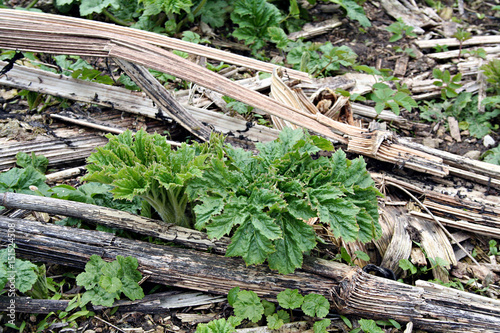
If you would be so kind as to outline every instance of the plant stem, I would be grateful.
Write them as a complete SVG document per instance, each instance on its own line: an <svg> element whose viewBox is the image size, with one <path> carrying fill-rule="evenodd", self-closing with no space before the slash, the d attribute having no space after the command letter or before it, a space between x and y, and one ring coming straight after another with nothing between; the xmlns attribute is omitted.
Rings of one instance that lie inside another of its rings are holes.
<svg viewBox="0 0 500 333"><path fill-rule="evenodd" d="M38 0L33 0L24 8L28 9L33 8L38 2Z"/></svg>
<svg viewBox="0 0 500 333"><path fill-rule="evenodd" d="M114 23L115 23L122 26L131 26L132 23L119 19L112 14L106 9L103 9L102 11L102 15L103 14Z"/></svg>
<svg viewBox="0 0 500 333"><path fill-rule="evenodd" d="M207 0L202 0L192 11L192 15L194 18L198 14L205 4L206 4ZM185 24L186 24L188 19L188 15L186 15L177 25L176 32L179 32L181 27Z"/></svg>

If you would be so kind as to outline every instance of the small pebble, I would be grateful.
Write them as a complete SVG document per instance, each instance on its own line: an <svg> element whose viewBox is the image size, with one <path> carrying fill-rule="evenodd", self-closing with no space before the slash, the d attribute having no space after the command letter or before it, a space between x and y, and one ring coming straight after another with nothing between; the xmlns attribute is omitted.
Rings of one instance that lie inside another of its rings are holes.
<svg viewBox="0 0 500 333"><path fill-rule="evenodd" d="M486 135L483 139L483 145L488 148L488 147L493 146L495 145L495 141L490 135Z"/></svg>
<svg viewBox="0 0 500 333"><path fill-rule="evenodd" d="M464 154L464 157L469 158L473 160L479 160L481 155L481 152L477 150L471 150Z"/></svg>

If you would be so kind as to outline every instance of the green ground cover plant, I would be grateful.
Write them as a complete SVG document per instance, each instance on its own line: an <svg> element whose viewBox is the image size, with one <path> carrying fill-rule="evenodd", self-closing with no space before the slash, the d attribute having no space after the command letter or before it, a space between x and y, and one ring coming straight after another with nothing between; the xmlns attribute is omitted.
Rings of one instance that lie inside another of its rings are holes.
<svg viewBox="0 0 500 333"><path fill-rule="evenodd" d="M197 326L196 333L212 333L235 332L235 328L241 324L244 320L248 320L254 323L265 322L270 330L276 330L282 327L286 323L290 323L293 319L292 310L300 309L306 315L315 319L313 326L314 333L319 333L326 332L326 328L330 325L331 321L328 319L322 319L329 313L330 305L328 301L324 296L313 293L303 296L296 290L287 289L281 292L277 296L277 300L278 304L282 309L276 311L276 305L272 302L265 300L261 300L256 293L252 291L242 290L238 286L229 291L228 296L229 305L233 307L235 314L227 319L220 319L212 321L207 324L201 324Z"/></svg>
<svg viewBox="0 0 500 333"><path fill-rule="evenodd" d="M131 300L143 299L144 293L142 289L138 284L142 277L138 269L138 260L132 257L123 257L118 255L115 261L107 262L97 255L92 255L86 265L85 270L76 277L76 281L79 286L83 286L86 290L77 304L82 307L90 302L94 305L101 305L111 307L115 300L119 300L122 293Z"/></svg>
<svg viewBox="0 0 500 333"><path fill-rule="evenodd" d="M394 42L399 40L403 38L404 37L416 37L417 35L413 32L414 28L405 24L401 18L398 18L397 21L386 27L386 30L392 33L392 35L389 40L389 42Z"/></svg>
<svg viewBox="0 0 500 333"><path fill-rule="evenodd" d="M0 193L9 192L38 195L48 195L50 188L45 182L46 179L44 174L48 164L48 159L43 156L37 156L33 153L30 155L20 152L16 155L17 159L17 164L21 168L15 167L5 172L0 173ZM0 210L5 207L0 206Z"/></svg>
<svg viewBox="0 0 500 333"><path fill-rule="evenodd" d="M13 245L0 250L0 294L10 280L9 272L15 272L15 288L21 292L25 293L31 289L37 280L37 266L28 261L11 257L15 255L15 246ZM12 298L11 291L3 291L8 294Z"/></svg>

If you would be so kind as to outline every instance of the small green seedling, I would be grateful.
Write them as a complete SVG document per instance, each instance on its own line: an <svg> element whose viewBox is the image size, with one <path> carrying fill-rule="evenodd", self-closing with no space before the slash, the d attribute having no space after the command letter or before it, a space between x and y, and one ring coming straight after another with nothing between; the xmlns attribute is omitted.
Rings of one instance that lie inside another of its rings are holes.
<svg viewBox="0 0 500 333"><path fill-rule="evenodd" d="M489 243L489 254L492 255L496 255L494 256L500 255L500 250L498 246L497 248L497 242L494 240L490 240Z"/></svg>
<svg viewBox="0 0 500 333"><path fill-rule="evenodd" d="M434 86L441 87L441 95L442 99L457 97L459 95L455 90L463 86L459 83L463 75L460 72L452 77L449 71L447 70L442 71L437 68L434 68L433 75L437 80L433 82Z"/></svg>
<svg viewBox="0 0 500 333"><path fill-rule="evenodd" d="M461 56L462 49L463 45L463 42L467 40L472 38L472 34L468 32L466 32L463 28L459 28L455 34L453 34L453 38L454 36L459 42L459 51L458 58L462 57Z"/></svg>
<svg viewBox="0 0 500 333"><path fill-rule="evenodd" d="M392 33L393 35L390 37L389 42L394 42L399 40L403 38L404 37L416 37L417 35L413 32L414 28L414 27L405 24L401 18L398 18L396 22L392 23L390 26L386 27L387 31Z"/></svg>

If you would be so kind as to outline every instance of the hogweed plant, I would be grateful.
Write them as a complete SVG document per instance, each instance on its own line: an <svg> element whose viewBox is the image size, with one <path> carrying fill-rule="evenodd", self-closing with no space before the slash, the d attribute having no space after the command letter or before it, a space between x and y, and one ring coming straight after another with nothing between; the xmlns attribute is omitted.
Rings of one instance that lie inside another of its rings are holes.
<svg viewBox="0 0 500 333"><path fill-rule="evenodd" d="M349 161L342 150L338 150L330 157L312 157L321 150L333 151L333 147L329 140L307 134L304 130L292 130L287 128L282 131L277 140L266 143L256 143L259 155L223 144L221 135L212 135L209 143L188 145L173 150L159 134L150 135L141 130L133 137L131 131L116 136L110 135L108 144L89 157L88 174L84 179L111 184L116 198L133 199L136 195L149 202L164 221L205 230L210 238L219 239L226 235L231 237L231 243L227 249L226 256L241 256L247 265L260 264L267 260L270 267L284 274L290 273L302 266L303 254L316 247L316 237L313 227L306 222L313 218L319 218L335 236L345 240L367 242L380 236L381 230L378 223L377 196L381 194L376 190L362 157ZM192 208L195 219L191 222L189 213Z"/></svg>

